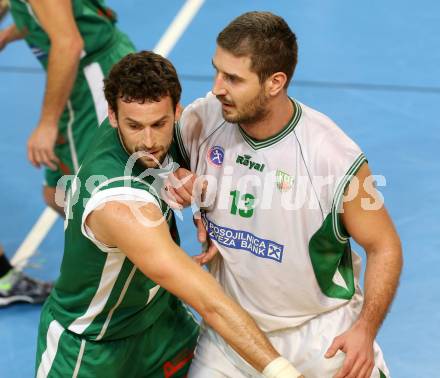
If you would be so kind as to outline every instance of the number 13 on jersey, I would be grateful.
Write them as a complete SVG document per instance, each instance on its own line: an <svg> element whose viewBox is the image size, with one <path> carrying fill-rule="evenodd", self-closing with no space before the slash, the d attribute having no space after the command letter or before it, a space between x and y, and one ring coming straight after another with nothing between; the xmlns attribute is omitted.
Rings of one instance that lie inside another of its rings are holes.
<svg viewBox="0 0 440 378"><path fill-rule="evenodd" d="M238 215L245 218L249 218L252 217L254 210L255 197L252 194L246 193L241 196L240 191L235 190L230 192L232 198L232 202L230 210L230 213L234 215Z"/></svg>

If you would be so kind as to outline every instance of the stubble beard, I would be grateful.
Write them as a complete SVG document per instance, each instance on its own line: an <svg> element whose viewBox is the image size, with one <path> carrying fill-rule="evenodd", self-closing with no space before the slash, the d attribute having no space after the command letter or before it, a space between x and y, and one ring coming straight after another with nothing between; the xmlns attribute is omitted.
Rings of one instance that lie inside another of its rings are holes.
<svg viewBox="0 0 440 378"><path fill-rule="evenodd" d="M223 110L222 109L223 118L228 122L238 124L251 124L256 123L267 117L269 111L267 108L268 98L262 90L255 98L251 100L247 103L242 106L242 110L238 111L236 115L230 115Z"/></svg>
<svg viewBox="0 0 440 378"><path fill-rule="evenodd" d="M152 154L151 154L146 150L141 148L135 151L138 152L142 152L146 154L149 159L148 160L143 157L139 159L140 164L144 167L147 168L154 168L152 169L160 168L165 159L171 144L171 141L166 148L162 146L160 151L160 155L156 156Z"/></svg>
<svg viewBox="0 0 440 378"><path fill-rule="evenodd" d="M140 153L142 155L137 158L137 162L145 168L159 168L165 159L172 142L172 138L166 147L161 146L160 151L160 155L156 156L149 153L146 149L141 147L135 148L132 151L129 149L123 134L121 133L119 127L118 130L119 136L122 143L123 147L130 156L136 153ZM157 150L156 146L153 150Z"/></svg>

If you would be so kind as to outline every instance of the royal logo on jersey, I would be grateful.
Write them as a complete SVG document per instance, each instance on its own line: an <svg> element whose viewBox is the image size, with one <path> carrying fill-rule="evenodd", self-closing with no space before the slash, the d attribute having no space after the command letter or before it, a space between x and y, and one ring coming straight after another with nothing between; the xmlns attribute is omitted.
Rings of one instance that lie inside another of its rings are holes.
<svg viewBox="0 0 440 378"><path fill-rule="evenodd" d="M224 151L223 147L219 146L213 146L208 150L207 157L208 162L217 167L219 167L223 164L224 158Z"/></svg>
<svg viewBox="0 0 440 378"><path fill-rule="evenodd" d="M280 170L276 170L276 179L277 187L281 192L285 192L291 189L293 185L294 181L294 178L288 174Z"/></svg>
<svg viewBox="0 0 440 378"><path fill-rule="evenodd" d="M236 163L241 165L246 166L251 170L252 169L254 169L260 172L263 172L265 165L265 164L255 162L251 160L251 156L246 154L242 156L240 155L237 156Z"/></svg>
<svg viewBox="0 0 440 378"><path fill-rule="evenodd" d="M280 263L282 262L284 246L271 240L264 239L246 231L232 229L217 225L211 221L204 214L203 217L210 238L216 241L221 245L230 248L247 251L260 258L270 259Z"/></svg>

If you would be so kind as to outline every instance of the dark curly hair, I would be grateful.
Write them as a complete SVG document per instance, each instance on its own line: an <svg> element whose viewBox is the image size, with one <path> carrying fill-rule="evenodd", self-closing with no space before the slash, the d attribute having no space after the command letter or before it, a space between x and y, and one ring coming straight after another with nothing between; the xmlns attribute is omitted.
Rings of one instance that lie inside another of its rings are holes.
<svg viewBox="0 0 440 378"><path fill-rule="evenodd" d="M293 75L297 62L298 47L296 37L284 19L269 12L260 12L254 11L245 13L235 19L218 34L217 41L218 46L238 57L247 56L251 58L251 70L257 74L261 83L263 82L275 72L284 72L288 78L285 87L287 87Z"/></svg>
<svg viewBox="0 0 440 378"><path fill-rule="evenodd" d="M170 96L175 110L181 95L181 86L175 69L169 60L151 51L142 51L140 52L128 54L112 67L107 79L104 80L104 89L105 97L111 109L117 114L117 100L121 99L125 102L137 102L142 103L159 101L165 97Z"/></svg>

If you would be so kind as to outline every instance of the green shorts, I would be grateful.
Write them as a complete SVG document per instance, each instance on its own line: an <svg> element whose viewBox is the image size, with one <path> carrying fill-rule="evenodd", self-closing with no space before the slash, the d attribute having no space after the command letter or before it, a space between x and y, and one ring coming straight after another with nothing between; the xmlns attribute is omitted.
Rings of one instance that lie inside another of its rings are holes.
<svg viewBox="0 0 440 378"><path fill-rule="evenodd" d="M121 339L108 341L98 341L88 340L63 328L59 322L55 320L50 310L50 306L45 305L41 315L38 338L36 364L36 377L92 377L97 378L101 377L110 378L115 377L133 378L138 377L161 378L172 378L185 377L192 359L199 331L199 326L192 316L180 301L176 301L175 306L169 306L153 325L139 334Z"/></svg>
<svg viewBox="0 0 440 378"><path fill-rule="evenodd" d="M66 107L60 119L58 126L59 133L55 149L55 153L61 162L56 172L46 167L45 174L45 184L50 187L56 187L59 179L64 175L71 175L75 174L84 158L89 145L93 139L94 135L100 124L105 118L107 114L107 105L103 91L103 80L110 70L112 66L127 54L136 50L126 35L116 30L114 38L106 48L90 57L86 57L81 61L76 80Z"/></svg>

